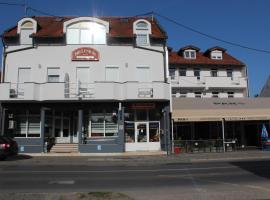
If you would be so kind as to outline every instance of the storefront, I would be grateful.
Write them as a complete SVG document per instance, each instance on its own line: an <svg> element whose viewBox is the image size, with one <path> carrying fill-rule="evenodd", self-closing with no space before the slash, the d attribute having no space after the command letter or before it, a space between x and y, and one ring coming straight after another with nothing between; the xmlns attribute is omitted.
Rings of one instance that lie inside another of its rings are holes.
<svg viewBox="0 0 270 200"><path fill-rule="evenodd" d="M210 98L212 99L173 99L173 111L172 115L173 123L173 136L175 142L188 141L201 141L206 143L220 141L222 148L226 148L226 145L232 144L238 148L260 148L261 144L260 134L263 125L265 125L269 131L270 109L269 110L270 100L266 98L260 98L216 99Z"/></svg>

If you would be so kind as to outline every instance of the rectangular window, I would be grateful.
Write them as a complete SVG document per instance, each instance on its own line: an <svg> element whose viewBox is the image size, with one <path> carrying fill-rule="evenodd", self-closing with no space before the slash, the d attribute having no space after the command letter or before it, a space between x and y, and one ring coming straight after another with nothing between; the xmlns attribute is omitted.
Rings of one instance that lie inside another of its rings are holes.
<svg viewBox="0 0 270 200"><path fill-rule="evenodd" d="M222 60L222 52L220 51L215 51L211 52L211 59Z"/></svg>
<svg viewBox="0 0 270 200"><path fill-rule="evenodd" d="M212 97L214 98L218 98L219 96L219 92L212 92Z"/></svg>
<svg viewBox="0 0 270 200"><path fill-rule="evenodd" d="M148 66L137 66L136 70L137 70L136 76L136 80L140 82L150 82L152 81L150 75L150 67Z"/></svg>
<svg viewBox="0 0 270 200"><path fill-rule="evenodd" d="M228 92L228 98L234 98L234 92Z"/></svg>
<svg viewBox="0 0 270 200"><path fill-rule="evenodd" d="M159 130L160 130L159 127L159 122L149 122L149 142L159 142L160 137Z"/></svg>
<svg viewBox="0 0 270 200"><path fill-rule="evenodd" d="M117 136L118 134L117 112L112 112L112 110L109 112L103 112L103 110L99 109L97 109L90 113L91 137L108 137Z"/></svg>
<svg viewBox="0 0 270 200"><path fill-rule="evenodd" d="M135 143L135 126L133 122L125 122L125 142L128 143Z"/></svg>
<svg viewBox="0 0 270 200"><path fill-rule="evenodd" d="M187 96L187 92L180 92L180 98L186 98Z"/></svg>
<svg viewBox="0 0 270 200"><path fill-rule="evenodd" d="M200 77L200 70L201 69L197 68L195 69L194 70L194 76L196 77Z"/></svg>
<svg viewBox="0 0 270 200"><path fill-rule="evenodd" d="M105 69L105 80L107 81L111 81L118 82L119 80L119 67L115 66L107 66Z"/></svg>
<svg viewBox="0 0 270 200"><path fill-rule="evenodd" d="M176 69L174 68L170 68L169 71L169 75L173 81L175 79L175 75Z"/></svg>
<svg viewBox="0 0 270 200"><path fill-rule="evenodd" d="M40 115L34 115L27 113L25 114L20 114L16 116L15 117L15 122L16 126L15 133L14 137L40 137Z"/></svg>
<svg viewBox="0 0 270 200"><path fill-rule="evenodd" d="M59 82L60 80L60 72L59 74L60 68L48 68L47 71L47 82Z"/></svg>
<svg viewBox="0 0 270 200"><path fill-rule="evenodd" d="M200 92L195 92L195 98L201 98L202 97L202 93Z"/></svg>
<svg viewBox="0 0 270 200"><path fill-rule="evenodd" d="M233 75L233 71L234 70L230 69L225 70L227 71L227 77L231 77L232 79Z"/></svg>
<svg viewBox="0 0 270 200"><path fill-rule="evenodd" d="M67 29L67 35L66 33L67 37L67 44L79 44L80 40L80 29Z"/></svg>
<svg viewBox="0 0 270 200"><path fill-rule="evenodd" d="M80 32L80 44L92 44L93 42L92 34L91 30L87 29L81 29Z"/></svg>
<svg viewBox="0 0 270 200"><path fill-rule="evenodd" d="M179 72L179 76L186 76L186 69L184 68L180 68Z"/></svg>
<svg viewBox="0 0 270 200"><path fill-rule="evenodd" d="M105 126L104 119L104 113L91 113L91 137L104 137L104 127L105 129L104 124Z"/></svg>
<svg viewBox="0 0 270 200"><path fill-rule="evenodd" d="M213 77L217 77L218 73L217 69L211 69L211 76Z"/></svg>
<svg viewBox="0 0 270 200"><path fill-rule="evenodd" d="M136 39L136 44L139 46L144 46L148 45L148 35L146 34L137 34Z"/></svg>
<svg viewBox="0 0 270 200"><path fill-rule="evenodd" d="M32 81L31 80L31 68L19 68L18 71L19 69L18 74L18 83L23 83Z"/></svg>
<svg viewBox="0 0 270 200"><path fill-rule="evenodd" d="M29 36L34 32L33 29L21 29L20 38L20 44L25 45L30 45L34 42L32 42L32 38Z"/></svg>
<svg viewBox="0 0 270 200"><path fill-rule="evenodd" d="M189 59L196 59L196 51L194 50L185 50L184 53L184 58Z"/></svg>

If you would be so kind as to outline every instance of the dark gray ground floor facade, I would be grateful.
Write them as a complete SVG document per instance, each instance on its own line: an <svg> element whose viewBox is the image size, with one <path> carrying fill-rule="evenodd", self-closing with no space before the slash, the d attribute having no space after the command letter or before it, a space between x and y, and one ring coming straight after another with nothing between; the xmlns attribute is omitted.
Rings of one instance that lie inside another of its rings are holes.
<svg viewBox="0 0 270 200"><path fill-rule="evenodd" d="M124 102L112 101L110 102L57 102L39 103L35 102L13 103L2 103L1 134L12 137L18 142L20 152L31 153L36 153L49 151L52 146L56 144L78 144L78 150L82 153L107 153L131 151L138 151L142 150L146 151L171 149L169 136L170 134L170 121L169 117L170 113L169 102L163 101L131 102Z"/></svg>

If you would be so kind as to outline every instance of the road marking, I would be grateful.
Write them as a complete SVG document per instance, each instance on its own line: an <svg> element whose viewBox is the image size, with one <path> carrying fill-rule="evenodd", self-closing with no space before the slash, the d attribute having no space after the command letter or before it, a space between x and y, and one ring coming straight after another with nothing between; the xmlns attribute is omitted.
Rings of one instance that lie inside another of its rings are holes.
<svg viewBox="0 0 270 200"><path fill-rule="evenodd" d="M61 181L49 181L48 184L52 184L67 185L71 185L75 183L75 181L73 180L63 180Z"/></svg>
<svg viewBox="0 0 270 200"><path fill-rule="evenodd" d="M205 170L226 169L235 169L239 167L233 166L225 166L223 167L209 167L191 168L176 168L158 169L138 169L124 170L126 169L120 170L80 170L76 171L66 170L56 170L48 171L36 170L32 170L26 171L28 170L22 171L24 170L9 170L0 172L0 174L17 173L116 173L135 172L164 172L181 171L185 171L190 170L188 171Z"/></svg>

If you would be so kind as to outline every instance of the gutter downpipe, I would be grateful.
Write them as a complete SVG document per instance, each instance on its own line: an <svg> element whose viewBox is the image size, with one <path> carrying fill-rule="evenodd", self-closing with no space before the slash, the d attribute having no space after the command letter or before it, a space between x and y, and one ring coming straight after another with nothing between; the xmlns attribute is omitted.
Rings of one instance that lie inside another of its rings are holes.
<svg viewBox="0 0 270 200"><path fill-rule="evenodd" d="M222 132L223 146L223 152L225 153L226 152L225 145L225 120L226 119L222 118Z"/></svg>

